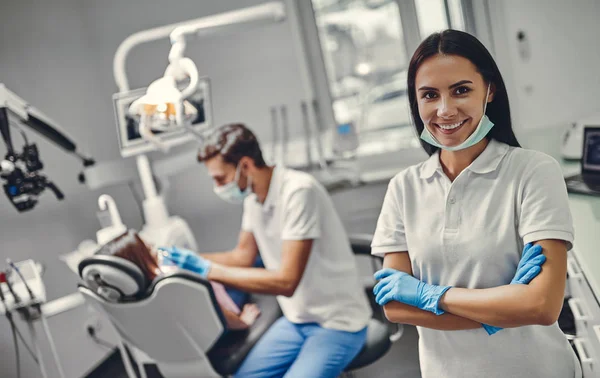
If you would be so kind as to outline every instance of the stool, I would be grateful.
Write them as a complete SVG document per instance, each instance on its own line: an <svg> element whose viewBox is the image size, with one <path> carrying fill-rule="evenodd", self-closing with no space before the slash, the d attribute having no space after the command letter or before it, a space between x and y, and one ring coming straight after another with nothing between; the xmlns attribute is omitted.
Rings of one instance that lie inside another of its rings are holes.
<svg viewBox="0 0 600 378"><path fill-rule="evenodd" d="M388 330L388 328L381 322L375 319L371 319L368 324L366 341L361 351L345 369L342 377L350 378L354 377L352 371L360 369L373 363L379 359L388 352L392 344Z"/></svg>
<svg viewBox="0 0 600 378"><path fill-rule="evenodd" d="M373 273L382 268L382 259L383 258L371 255L371 241L374 235L366 233L353 233L349 235L350 244L354 254L358 256L359 255L370 257L371 265ZM404 328L403 324L387 322L389 327L393 327L396 329L390 337L391 343L395 342L401 338L403 334ZM373 297L373 281L370 279L363 284L369 297ZM380 308L382 319L385 320L385 317L382 306Z"/></svg>

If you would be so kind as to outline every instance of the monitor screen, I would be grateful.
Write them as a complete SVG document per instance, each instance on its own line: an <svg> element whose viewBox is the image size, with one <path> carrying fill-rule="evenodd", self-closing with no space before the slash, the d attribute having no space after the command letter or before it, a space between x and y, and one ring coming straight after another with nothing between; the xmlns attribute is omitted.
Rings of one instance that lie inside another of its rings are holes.
<svg viewBox="0 0 600 378"><path fill-rule="evenodd" d="M589 173L595 173L600 174L600 125L596 126L586 126L584 130L582 164L582 171Z"/></svg>

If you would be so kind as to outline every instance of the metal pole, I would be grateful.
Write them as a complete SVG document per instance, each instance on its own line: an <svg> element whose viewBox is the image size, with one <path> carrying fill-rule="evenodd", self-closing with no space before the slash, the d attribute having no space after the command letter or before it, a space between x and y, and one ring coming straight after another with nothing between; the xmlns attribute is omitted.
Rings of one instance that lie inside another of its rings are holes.
<svg viewBox="0 0 600 378"><path fill-rule="evenodd" d="M398 5L400 16L402 31L404 38L407 60L408 61L420 43L421 42L420 29L418 21L418 17L416 7L414 1L395 0Z"/></svg>
<svg viewBox="0 0 600 378"><path fill-rule="evenodd" d="M30 321L27 321L28 326L30 333L33 347L35 348L36 354L37 359L38 359L40 370L42 374L43 378L48 378L48 377L39 345L37 341L37 333L36 333L34 324Z"/></svg>
<svg viewBox="0 0 600 378"><path fill-rule="evenodd" d="M52 353L54 358L57 369L58 369L59 375L61 378L65 378L65 375L58 355L55 344L48 325L47 320L43 313L42 312L41 318L42 324L44 328L50 347Z"/></svg>
<svg viewBox="0 0 600 378"><path fill-rule="evenodd" d="M140 374L140 378L147 378L147 374L145 368L145 364L141 361L137 361L138 370Z"/></svg>
<svg viewBox="0 0 600 378"><path fill-rule="evenodd" d="M304 128L305 134L305 144L307 164L310 170L313 163L311 147L312 141L311 135L310 124L307 105L305 101L301 101L302 123Z"/></svg>
<svg viewBox="0 0 600 378"><path fill-rule="evenodd" d="M448 27L449 28L454 28L454 26L451 19L450 12L449 4L449 0L444 0L444 4L446 19Z"/></svg>
<svg viewBox="0 0 600 378"><path fill-rule="evenodd" d="M123 363L124 366L126 371L129 378L137 378L137 376L134 370L126 348L124 343L122 339L120 339L118 345L118 347L120 351Z"/></svg>
<svg viewBox="0 0 600 378"><path fill-rule="evenodd" d="M317 156L319 164L322 170L329 172L326 160L324 154L324 152L321 140L321 135L319 131L316 140L315 138L317 150ZM315 126L318 131L318 127L316 127L319 117L319 112L318 104L317 100L313 99L311 103L312 105L311 107L312 111L309 115L309 120L312 113L312 118L315 122Z"/></svg>
<svg viewBox="0 0 600 378"><path fill-rule="evenodd" d="M285 166L287 162L288 144L289 128L287 110L287 105L281 105L280 110L282 134L282 150L281 163Z"/></svg>
<svg viewBox="0 0 600 378"><path fill-rule="evenodd" d="M279 163L277 156L277 151L280 141L279 129L277 113L277 109L274 105L270 109L271 119L271 123L273 136L271 148L271 154L272 160L275 165Z"/></svg>

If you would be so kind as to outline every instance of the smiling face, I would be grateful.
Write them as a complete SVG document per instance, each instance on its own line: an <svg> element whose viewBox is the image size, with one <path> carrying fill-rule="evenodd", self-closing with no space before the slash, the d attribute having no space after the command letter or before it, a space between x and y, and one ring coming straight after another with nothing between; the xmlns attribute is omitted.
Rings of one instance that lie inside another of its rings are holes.
<svg viewBox="0 0 600 378"><path fill-rule="evenodd" d="M483 115L485 99L488 86L472 62L462 56L437 54L425 60L420 66L416 74L415 83L417 102L420 117L425 126L440 144L451 147L458 145L464 141L474 132ZM493 85L486 101L491 102L493 98Z"/></svg>

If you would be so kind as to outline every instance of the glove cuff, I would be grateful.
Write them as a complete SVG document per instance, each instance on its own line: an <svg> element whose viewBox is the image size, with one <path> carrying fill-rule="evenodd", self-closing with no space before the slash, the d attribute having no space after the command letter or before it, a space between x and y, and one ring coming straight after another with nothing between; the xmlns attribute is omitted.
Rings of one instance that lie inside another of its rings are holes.
<svg viewBox="0 0 600 378"><path fill-rule="evenodd" d="M202 276L206 279L208 279L208 276L210 271L212 267L212 262L209 260L205 260L206 263L204 272L203 272Z"/></svg>
<svg viewBox="0 0 600 378"><path fill-rule="evenodd" d="M439 301L445 292L451 288L451 286L443 286L431 285L431 295L428 295L426 300L422 308L424 310L429 311L437 315L441 315L446 312L439 308Z"/></svg>
<svg viewBox="0 0 600 378"><path fill-rule="evenodd" d="M502 329L503 328L497 327L496 327L485 324L482 323L482 326L484 329L490 336L496 333Z"/></svg>

